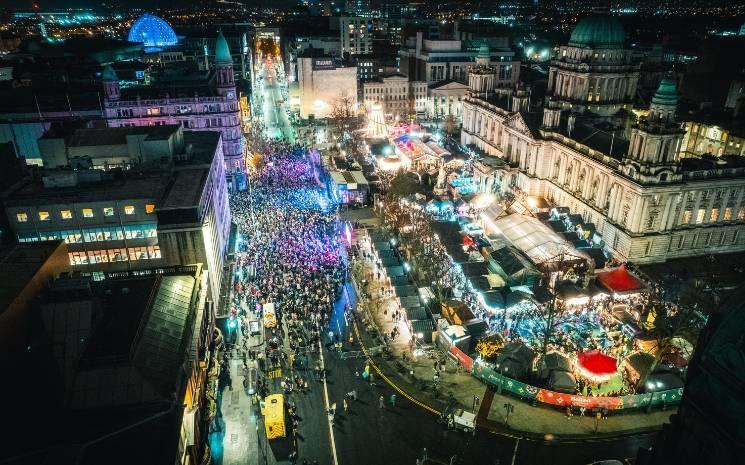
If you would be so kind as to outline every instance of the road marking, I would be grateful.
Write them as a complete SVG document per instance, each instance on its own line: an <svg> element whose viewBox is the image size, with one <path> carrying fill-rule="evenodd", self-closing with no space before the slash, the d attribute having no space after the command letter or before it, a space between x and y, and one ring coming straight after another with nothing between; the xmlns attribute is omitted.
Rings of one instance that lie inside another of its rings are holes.
<svg viewBox="0 0 745 465"><path fill-rule="evenodd" d="M518 448L520 440L520 438L516 439L516 440L512 458L511 465L515 465Z"/></svg>
<svg viewBox="0 0 745 465"><path fill-rule="evenodd" d="M274 379L279 378L282 376L282 372L281 368L277 368L272 370L267 373L267 379Z"/></svg>
<svg viewBox="0 0 745 465"><path fill-rule="evenodd" d="M325 372L325 363L323 355L323 349L320 338L318 344L319 351L320 357L321 368L324 374L322 379L323 383L324 393L325 410L328 424L329 428L329 432L331 444L333 465L338 465L338 459L335 444L335 438L333 428L333 423L329 417L328 413L330 406L327 386Z"/></svg>

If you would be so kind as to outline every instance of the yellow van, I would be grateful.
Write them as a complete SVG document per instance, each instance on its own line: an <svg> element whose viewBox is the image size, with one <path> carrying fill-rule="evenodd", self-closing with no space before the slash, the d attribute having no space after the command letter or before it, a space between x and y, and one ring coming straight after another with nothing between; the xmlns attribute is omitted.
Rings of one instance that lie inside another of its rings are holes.
<svg viewBox="0 0 745 465"><path fill-rule="evenodd" d="M284 397L282 394L273 394L266 397L262 410L267 438L272 439L286 436L285 420Z"/></svg>

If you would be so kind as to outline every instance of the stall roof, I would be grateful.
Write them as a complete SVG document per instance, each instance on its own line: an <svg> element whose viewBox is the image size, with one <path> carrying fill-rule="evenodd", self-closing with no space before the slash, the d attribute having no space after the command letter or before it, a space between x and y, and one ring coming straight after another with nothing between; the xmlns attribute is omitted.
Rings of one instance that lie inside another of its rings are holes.
<svg viewBox="0 0 745 465"><path fill-rule="evenodd" d="M385 268L385 272L388 277L391 278L397 277L404 276L406 273L403 267L399 265L393 265L391 266L386 266Z"/></svg>
<svg viewBox="0 0 745 465"><path fill-rule="evenodd" d="M446 251L452 260L456 263L462 264L468 262L470 256L465 252L464 252L461 243L456 244L452 243L450 244L445 244L444 247Z"/></svg>
<svg viewBox="0 0 745 465"><path fill-rule="evenodd" d="M527 270L526 265L513 249L509 247L503 247L490 253L491 257L507 275L512 276Z"/></svg>
<svg viewBox="0 0 745 465"><path fill-rule="evenodd" d="M595 269L600 269L604 268L607 261L607 259L602 249L600 248L584 248L583 251L588 254L595 264Z"/></svg>
<svg viewBox="0 0 745 465"><path fill-rule="evenodd" d="M487 292L491 287L489 280L486 275L480 276L474 276L469 279L472 286L476 291Z"/></svg>
<svg viewBox="0 0 745 465"><path fill-rule="evenodd" d="M396 286L404 286L410 284L410 282L408 278L408 276L402 275L400 276L396 276L390 277L391 285Z"/></svg>
<svg viewBox="0 0 745 465"><path fill-rule="evenodd" d="M616 269L611 271L599 273L597 277L598 282L609 290L618 294L640 292L644 287L641 282L630 273L629 273L624 264Z"/></svg>
<svg viewBox="0 0 745 465"><path fill-rule="evenodd" d="M463 272L464 276L469 277L480 276L488 274L489 272L486 262L480 261L482 262L468 262L460 264Z"/></svg>
<svg viewBox="0 0 745 465"><path fill-rule="evenodd" d="M378 258L382 259L390 257L395 256L396 252L392 249L388 249L386 250L378 250L377 253Z"/></svg>
<svg viewBox="0 0 745 465"><path fill-rule="evenodd" d="M420 333L430 332L434 331L434 322L428 319L424 320L415 320L411 322L412 329L414 333Z"/></svg>
<svg viewBox="0 0 745 465"><path fill-rule="evenodd" d="M387 242L388 240L384 233L382 231L378 230L373 230L369 232L370 238L373 242Z"/></svg>
<svg viewBox="0 0 745 465"><path fill-rule="evenodd" d="M488 325L483 319L478 318L467 321L462 325L466 328L469 335L476 337L486 333L489 329Z"/></svg>
<svg viewBox="0 0 745 465"><path fill-rule="evenodd" d="M554 231L558 233L560 233L566 231L566 228L564 222L560 220L549 220L548 222L547 220L547 225Z"/></svg>
<svg viewBox="0 0 745 465"><path fill-rule="evenodd" d="M417 307L413 307L405 309L407 320L423 320L429 318L426 309L423 307L419 306Z"/></svg>
<svg viewBox="0 0 745 465"><path fill-rule="evenodd" d="M560 237L550 228L535 218L517 214L513 214L497 219L493 223L502 234L520 250L524 252L534 263L538 264L550 261L563 254L585 259L590 259L586 255L576 249Z"/></svg>
<svg viewBox="0 0 745 465"><path fill-rule="evenodd" d="M393 257L382 258L380 261L383 267L387 268L391 266L398 266L402 264L398 258L398 257L393 256Z"/></svg>
<svg viewBox="0 0 745 465"><path fill-rule="evenodd" d="M419 297L415 295L407 296L398 297L402 307L407 308L413 308L422 306L422 303Z"/></svg>
<svg viewBox="0 0 745 465"><path fill-rule="evenodd" d="M397 297L405 297L416 296L418 299L418 291L416 287L412 285L406 285L398 286L394 286L394 291Z"/></svg>
<svg viewBox="0 0 745 465"><path fill-rule="evenodd" d="M567 371L557 370L552 370L549 374L548 385L554 391L566 393L577 393L576 382L573 374Z"/></svg>
<svg viewBox="0 0 745 465"><path fill-rule="evenodd" d="M378 242L373 242L373 245L376 250L380 251L387 250L391 250L392 247L389 241L376 241Z"/></svg>

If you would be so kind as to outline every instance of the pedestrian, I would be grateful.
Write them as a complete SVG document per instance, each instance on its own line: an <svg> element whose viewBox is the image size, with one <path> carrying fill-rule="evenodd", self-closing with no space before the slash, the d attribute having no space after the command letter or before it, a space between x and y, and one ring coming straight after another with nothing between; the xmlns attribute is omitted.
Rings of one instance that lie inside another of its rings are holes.
<svg viewBox="0 0 745 465"><path fill-rule="evenodd" d="M380 394L379 401L379 408L382 409L384 408L384 397L381 395Z"/></svg>
<svg viewBox="0 0 745 465"><path fill-rule="evenodd" d="M345 414L348 413L349 407L348 403L346 399L347 398L343 399L343 406Z"/></svg>
<svg viewBox="0 0 745 465"><path fill-rule="evenodd" d="M396 401L396 394L394 393L395 394L391 394L390 398L390 402L392 407L395 407Z"/></svg>

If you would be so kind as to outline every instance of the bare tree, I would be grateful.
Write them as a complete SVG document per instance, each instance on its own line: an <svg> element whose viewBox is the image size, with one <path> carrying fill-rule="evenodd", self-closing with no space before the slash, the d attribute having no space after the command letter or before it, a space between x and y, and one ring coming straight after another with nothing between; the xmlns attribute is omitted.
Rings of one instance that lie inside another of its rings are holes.
<svg viewBox="0 0 745 465"><path fill-rule="evenodd" d="M458 124L456 119L454 115L448 114L445 118L443 122L444 131L448 136L452 136L456 134L458 128Z"/></svg>
<svg viewBox="0 0 745 465"><path fill-rule="evenodd" d="M343 141L348 132L356 128L357 117L354 100L352 97L344 95L333 101L331 109L328 117L334 128L339 139Z"/></svg>

